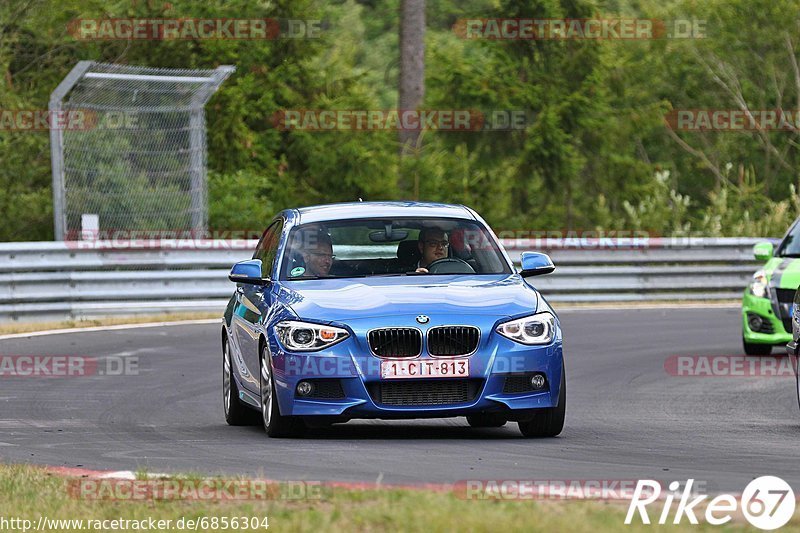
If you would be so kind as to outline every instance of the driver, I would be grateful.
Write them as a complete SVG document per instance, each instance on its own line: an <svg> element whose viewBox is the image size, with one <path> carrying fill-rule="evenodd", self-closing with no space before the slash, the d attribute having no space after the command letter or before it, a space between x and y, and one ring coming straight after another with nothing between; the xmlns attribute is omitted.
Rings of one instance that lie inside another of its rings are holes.
<svg viewBox="0 0 800 533"><path fill-rule="evenodd" d="M432 227L426 227L419 232L418 245L421 254L421 258L417 266L416 272L421 273L429 273L427 267L435 261L448 257L449 240L446 232L438 228Z"/></svg>
<svg viewBox="0 0 800 533"><path fill-rule="evenodd" d="M304 246L301 252L305 265L305 269L304 276L324 277L328 276L331 268L334 257L332 250L332 241L330 236L324 229L319 229L305 232L302 236Z"/></svg>

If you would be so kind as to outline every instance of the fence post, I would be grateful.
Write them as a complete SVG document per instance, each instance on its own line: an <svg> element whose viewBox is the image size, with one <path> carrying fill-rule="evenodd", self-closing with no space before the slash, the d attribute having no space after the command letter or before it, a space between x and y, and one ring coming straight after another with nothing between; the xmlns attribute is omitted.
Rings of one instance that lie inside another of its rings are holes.
<svg viewBox="0 0 800 533"><path fill-rule="evenodd" d="M62 111L62 101L66 95L89 69L93 65L93 61L80 61L61 82L51 94L48 106L50 128L53 206L54 220L54 234L56 242L65 240L66 224L65 197L63 129L53 126L54 120Z"/></svg>

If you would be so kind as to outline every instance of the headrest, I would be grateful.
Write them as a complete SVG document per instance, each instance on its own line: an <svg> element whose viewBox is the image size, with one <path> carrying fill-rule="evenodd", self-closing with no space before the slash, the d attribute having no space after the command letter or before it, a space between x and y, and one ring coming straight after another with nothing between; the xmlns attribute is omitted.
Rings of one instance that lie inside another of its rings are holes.
<svg viewBox="0 0 800 533"><path fill-rule="evenodd" d="M416 262L422 257L418 247L418 240L406 240L401 242L398 244L397 255L398 259L404 264L412 264Z"/></svg>

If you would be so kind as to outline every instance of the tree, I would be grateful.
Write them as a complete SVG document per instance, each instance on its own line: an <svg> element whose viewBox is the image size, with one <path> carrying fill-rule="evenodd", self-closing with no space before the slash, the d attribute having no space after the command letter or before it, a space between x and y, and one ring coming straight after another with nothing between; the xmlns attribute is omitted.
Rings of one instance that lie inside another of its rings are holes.
<svg viewBox="0 0 800 533"><path fill-rule="evenodd" d="M400 46L400 72L398 101L400 110L418 110L424 97L425 71L424 47L425 29L425 0L401 0ZM401 128L399 133L400 149L401 155L408 155L417 151L421 131ZM408 193L408 182L401 176L399 186L403 193Z"/></svg>

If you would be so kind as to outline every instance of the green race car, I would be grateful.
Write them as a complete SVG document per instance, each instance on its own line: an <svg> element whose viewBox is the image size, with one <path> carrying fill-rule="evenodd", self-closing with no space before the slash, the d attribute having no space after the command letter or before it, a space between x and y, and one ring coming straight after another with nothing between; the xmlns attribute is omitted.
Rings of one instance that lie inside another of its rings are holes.
<svg viewBox="0 0 800 533"><path fill-rule="evenodd" d="M769 242L756 243L753 250L756 260L767 262L764 266L754 274L752 280L745 290L742 305L742 337L744 350L747 355L769 355L774 345L784 345L792 340L792 327L791 320L794 295L800 285L800 218L792 226L776 248Z"/></svg>

